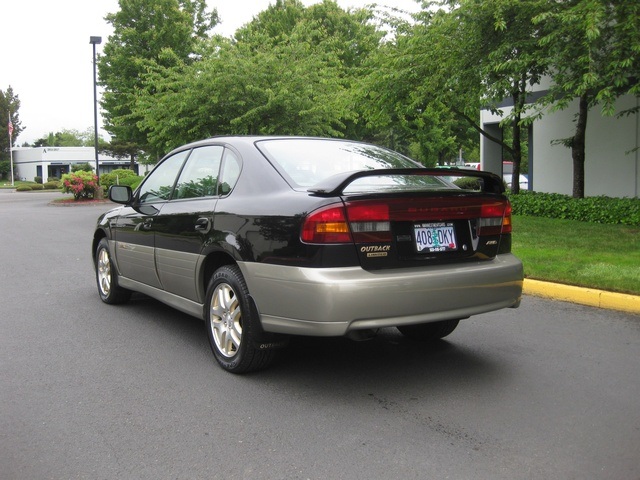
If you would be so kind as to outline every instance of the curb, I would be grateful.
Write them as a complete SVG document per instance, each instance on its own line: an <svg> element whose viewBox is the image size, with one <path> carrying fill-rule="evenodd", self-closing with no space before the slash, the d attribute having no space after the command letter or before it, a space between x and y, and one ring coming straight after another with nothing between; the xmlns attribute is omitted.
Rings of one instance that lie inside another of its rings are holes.
<svg viewBox="0 0 640 480"><path fill-rule="evenodd" d="M615 310L636 314L640 314L640 296L610 292L595 289L572 286L539 281L525 278L523 288L523 293L536 296L585 305L599 308Z"/></svg>

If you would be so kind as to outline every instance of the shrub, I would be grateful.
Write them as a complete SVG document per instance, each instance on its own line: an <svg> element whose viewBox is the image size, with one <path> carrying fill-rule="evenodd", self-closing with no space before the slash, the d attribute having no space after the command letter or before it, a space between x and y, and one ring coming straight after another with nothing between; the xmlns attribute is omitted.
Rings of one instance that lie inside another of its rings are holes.
<svg viewBox="0 0 640 480"><path fill-rule="evenodd" d="M590 197L578 199L566 195L536 192L522 192L518 194L509 196L513 209L513 214L517 215L576 220L587 222L606 224L621 224L633 226L640 226L640 198L630 198Z"/></svg>
<svg viewBox="0 0 640 480"><path fill-rule="evenodd" d="M71 166L71 173L74 173L82 171L89 172L93 172L93 168L90 163L86 162L85 163L75 164Z"/></svg>
<svg viewBox="0 0 640 480"><path fill-rule="evenodd" d="M60 183L56 180L52 181L49 181L44 184L44 188L48 190L51 190L60 188Z"/></svg>
<svg viewBox="0 0 640 480"><path fill-rule="evenodd" d="M26 191L30 191L32 190L31 186L27 185L21 185L16 188L16 191L22 192Z"/></svg>
<svg viewBox="0 0 640 480"><path fill-rule="evenodd" d="M470 190L481 190L481 184L479 178L471 177L463 177L452 182L457 186L463 189Z"/></svg>
<svg viewBox="0 0 640 480"><path fill-rule="evenodd" d="M32 184L34 185L30 185L31 190L44 190L44 185L42 184Z"/></svg>
<svg viewBox="0 0 640 480"><path fill-rule="evenodd" d="M42 178L41 176L38 176L34 177L34 182L37 183L41 184L42 182Z"/></svg>
<svg viewBox="0 0 640 480"><path fill-rule="evenodd" d="M84 171L76 171L78 172L62 175L62 187L64 193L73 193L75 200L85 199L94 197L98 188L98 181L97 176L90 172Z"/></svg>
<svg viewBox="0 0 640 480"><path fill-rule="evenodd" d="M138 176L132 170L126 169L116 169L109 173L102 174L100 178L100 184L107 189L114 184L127 185L127 183L124 183L125 179Z"/></svg>
<svg viewBox="0 0 640 480"><path fill-rule="evenodd" d="M137 176L130 176L119 180L119 184L122 185L126 185L130 186L134 191L143 179L143 177Z"/></svg>

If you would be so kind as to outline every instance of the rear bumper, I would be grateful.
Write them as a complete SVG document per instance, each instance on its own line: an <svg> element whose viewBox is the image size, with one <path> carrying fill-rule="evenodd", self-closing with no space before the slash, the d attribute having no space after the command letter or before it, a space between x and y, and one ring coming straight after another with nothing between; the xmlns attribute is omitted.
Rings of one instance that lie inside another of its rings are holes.
<svg viewBox="0 0 640 480"><path fill-rule="evenodd" d="M503 254L490 261L399 270L367 271L358 267L338 268L302 268L245 262L239 264L260 315L264 330L269 332L317 336L342 336L353 330L387 327L461 318L505 308L518 306L522 295L523 275L522 263L513 254Z"/></svg>

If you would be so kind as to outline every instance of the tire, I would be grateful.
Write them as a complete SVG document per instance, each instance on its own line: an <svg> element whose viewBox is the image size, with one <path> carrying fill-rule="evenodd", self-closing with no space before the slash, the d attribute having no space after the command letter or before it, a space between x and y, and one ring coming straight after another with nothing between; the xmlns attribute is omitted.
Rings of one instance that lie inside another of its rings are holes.
<svg viewBox="0 0 640 480"><path fill-rule="evenodd" d="M454 331L460 321L456 319L415 325L399 326L397 328L403 335L414 340L426 342L432 342L445 337Z"/></svg>
<svg viewBox="0 0 640 480"><path fill-rule="evenodd" d="M206 326L211 348L217 361L223 369L229 372L238 374L265 369L270 365L275 357L275 352L271 349L261 349L256 347L257 340L261 332L258 314L249 297L249 292L244 279L238 267L234 265L228 265L220 268L216 271L210 281L207 291L204 315Z"/></svg>
<svg viewBox="0 0 640 480"><path fill-rule="evenodd" d="M102 301L108 304L118 304L125 303L130 299L132 292L119 286L117 276L109 249L108 239L102 238L99 243L96 250L95 261L96 280L99 294Z"/></svg>

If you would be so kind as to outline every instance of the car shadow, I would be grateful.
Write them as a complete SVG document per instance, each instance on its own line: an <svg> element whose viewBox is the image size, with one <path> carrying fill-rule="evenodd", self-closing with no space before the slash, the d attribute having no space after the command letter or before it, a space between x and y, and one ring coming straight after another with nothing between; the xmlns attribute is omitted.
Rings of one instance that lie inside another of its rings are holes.
<svg viewBox="0 0 640 480"><path fill-rule="evenodd" d="M357 384L365 389L378 385L382 381L389 386L401 388L414 384L426 385L441 389L455 389L463 385L485 384L509 375L509 367L491 356L487 350L479 350L463 340L470 338L463 334L465 325L461 322L460 327L445 339L430 343L419 342L406 338L395 328L381 329L373 339L358 342L344 337L291 337L288 346L278 350L275 362L266 370L242 375L243 381L255 382L273 386L313 385L319 392L330 391L352 392ZM153 299L141 294L135 294L126 306L128 321L135 321L139 328L152 328L184 344L192 345L210 362L215 374L223 373L211 353L203 322L182 312L172 309ZM458 335L462 341L455 340Z"/></svg>

